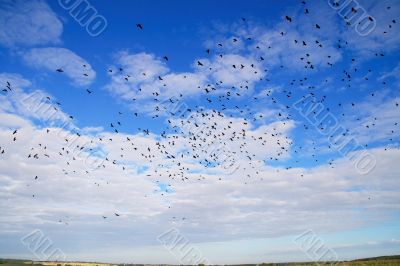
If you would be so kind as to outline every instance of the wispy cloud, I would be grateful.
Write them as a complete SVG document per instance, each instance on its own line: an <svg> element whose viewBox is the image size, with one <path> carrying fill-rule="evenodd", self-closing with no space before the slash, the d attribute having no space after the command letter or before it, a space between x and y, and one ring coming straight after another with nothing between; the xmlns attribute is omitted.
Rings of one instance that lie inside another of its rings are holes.
<svg viewBox="0 0 400 266"><path fill-rule="evenodd" d="M56 15L45 2L41 0L27 1L18 0L16 1L7 0L0 3L0 43L5 46L9 47L20 46L30 46L60 43L60 39L63 29L63 25Z"/></svg>
<svg viewBox="0 0 400 266"><path fill-rule="evenodd" d="M45 48L34 48L22 54L23 60L29 65L38 69L43 69L60 75L64 74L71 79L74 84L82 86L89 85L93 82L96 76L96 73L88 62L73 52L68 49L64 48L50 47ZM55 71L60 68L63 72L59 73Z"/></svg>

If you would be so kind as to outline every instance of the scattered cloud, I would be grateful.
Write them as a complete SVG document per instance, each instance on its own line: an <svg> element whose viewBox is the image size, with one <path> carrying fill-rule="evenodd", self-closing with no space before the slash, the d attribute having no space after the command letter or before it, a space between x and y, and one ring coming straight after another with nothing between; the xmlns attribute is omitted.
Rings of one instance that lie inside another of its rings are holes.
<svg viewBox="0 0 400 266"><path fill-rule="evenodd" d="M75 85L82 86L86 86L91 84L94 80L96 76L96 73L88 62L70 50L65 48L49 47L45 48L35 48L31 49L23 54L22 57L25 63L40 70L40 69L44 69L51 72L56 73L57 68L63 71L60 75L65 75L70 78Z"/></svg>

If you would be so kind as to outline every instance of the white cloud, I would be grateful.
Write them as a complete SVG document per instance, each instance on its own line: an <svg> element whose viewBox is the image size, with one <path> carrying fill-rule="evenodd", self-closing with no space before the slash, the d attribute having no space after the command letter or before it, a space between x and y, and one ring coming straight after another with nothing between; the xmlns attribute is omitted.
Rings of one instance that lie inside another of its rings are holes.
<svg viewBox="0 0 400 266"><path fill-rule="evenodd" d="M111 66L109 73L111 80L105 87L110 93L128 103L134 110L138 109L152 113L156 107L158 103L172 98L189 97L198 96L200 92L204 91L204 86L208 80L206 75L200 71L188 72L172 72L162 60L155 57L154 55L145 53L131 54L125 51L115 54L115 65Z"/></svg>
<svg viewBox="0 0 400 266"><path fill-rule="evenodd" d="M76 128L72 131L52 125L37 127L25 116L0 110L0 147L6 151L0 155L0 211L0 229L1 233L18 237L34 228L40 228L50 232L54 241L73 254L79 251L103 248L110 250L109 246L132 243L155 244L157 235L177 224L185 217L180 229L194 242L219 241L234 239L286 236L310 228L320 232L344 230L380 223L399 210L399 185L397 159L400 155L400 150L378 148L370 150L379 160L375 169L366 176L360 176L356 171L353 164L345 158L336 161L334 165L324 165L308 169L299 167L290 169L263 164L263 158L284 152L282 159L288 156L291 148L289 134L294 125L291 121L270 123L258 127L243 118L231 117L213 110L204 110L204 116L194 111L187 115L193 119L171 121L172 125L185 132L187 124L191 133L197 128L193 123L198 123L200 127L196 135L168 134L163 137L152 135L103 132L101 128ZM221 167L205 167L199 163L199 158L208 158L212 161L219 161L213 155L213 143L215 139L220 143L226 142L222 149L232 154L236 153L239 170L229 174ZM161 192L158 183L169 184L168 188L172 193ZM68 243L84 236L78 248ZM3 100L13 102L11 98L3 96ZM19 133L11 135L16 126ZM30 84L25 80L18 80L22 84ZM5 78L18 77L8 74ZM36 153L38 158L32 158Z"/></svg>
<svg viewBox="0 0 400 266"><path fill-rule="evenodd" d="M313 65L314 68L321 67L325 68L342 60L343 54L348 51L355 53L361 61L375 57L375 53L385 53L395 50L400 45L399 29L397 15L400 9L399 2L391 0L386 0L381 2L365 1L359 1L360 7L366 11L365 16L372 16L376 22L376 28L369 34L365 36L358 34L356 28L357 24L349 26L346 25L346 20L340 14L338 10L332 9L326 1L307 2L305 6L299 5L286 11L282 16L281 21L271 26L249 21L227 25L218 25L215 35L205 42L205 46L212 49L215 54L233 53L238 54L249 54L256 58L262 56L265 60L262 64L272 67L282 66L289 69L300 70ZM286 21L285 14L292 18L292 22ZM305 14L305 8L309 9L309 13ZM320 29L316 29L316 24L320 25ZM362 12L360 8L359 14ZM251 40L247 40L250 36Z"/></svg>
<svg viewBox="0 0 400 266"><path fill-rule="evenodd" d="M132 54L125 52L118 52L115 57L116 60L115 65L110 67L111 72L109 72L111 79L110 83L105 86L112 94L125 101L130 103L133 108L139 106L143 110L145 109L150 112L156 108L156 104L153 100L161 101L173 98L188 97L198 97L206 94L206 89L214 94L221 94L228 91L234 85L238 92L247 93L251 92L255 83L260 80L265 76L265 72L257 61L251 58L233 54L227 54L221 60L218 56L211 59L202 58L194 60L192 67L194 71L188 72L177 72L171 71L163 60L157 58L153 55L144 53ZM202 66L196 62L201 61Z"/></svg>
<svg viewBox="0 0 400 266"><path fill-rule="evenodd" d="M144 53L130 54L125 51L115 54L116 66L111 67L112 72L109 72L112 80L106 87L109 91L125 100L132 100L132 98L146 98L151 97L153 92L157 90L157 86L154 86L159 76L166 74L169 70L164 63L157 59L156 59L154 55ZM122 71L118 70L122 67Z"/></svg>
<svg viewBox="0 0 400 266"><path fill-rule="evenodd" d="M15 1L7 0L0 3L0 43L5 46L9 47L18 46L30 46L47 44L60 42L60 36L63 30L63 26L57 16L43 0L25 1L19 0Z"/></svg>
<svg viewBox="0 0 400 266"><path fill-rule="evenodd" d="M366 10L368 15L374 18L376 22L376 27L371 33L366 36L361 36L352 28L342 33L343 38L348 41L350 49L360 55L361 55L360 59L368 59L375 56L375 53L386 53L394 50L398 48L400 44L400 30L398 25L398 15L400 11L400 5L398 1L386 0L377 2L361 0L360 5ZM392 20L395 20L397 23L393 23ZM390 10L386 8L390 6Z"/></svg>
<svg viewBox="0 0 400 266"><path fill-rule="evenodd" d="M203 72L203 73L207 73L214 82L222 82L224 86L234 86L243 91L246 91L246 89L251 89L255 83L265 76L264 70L259 62L253 58L234 54L226 54L221 58L217 56L210 61L205 59L204 60L200 59L206 66L197 68Z"/></svg>
<svg viewBox="0 0 400 266"><path fill-rule="evenodd" d="M0 84L5 84L10 83L11 91L7 92L0 96L0 110L7 114L8 117L12 116L16 119L15 115L47 122L51 124L58 123L69 123L70 120L66 114L62 111L62 107L58 105L54 99L50 98L50 95L39 89L33 89L30 81L17 74L9 73L0 73ZM73 129L73 123L69 124Z"/></svg>
<svg viewBox="0 0 400 266"><path fill-rule="evenodd" d="M355 107L350 106L346 107L344 111L347 115L342 121L344 126L351 129L351 131L355 138L363 144L376 143L380 141L387 142L391 145L398 143L400 141L398 131L399 133L400 101L400 96L388 94L388 91L376 91L373 97L369 94L365 100L358 102Z"/></svg>
<svg viewBox="0 0 400 266"><path fill-rule="evenodd" d="M304 15L294 16L293 24L280 23L271 29L260 25L250 28L239 26L233 36L239 40L232 44L232 36L223 40L223 57L200 58L201 66L194 60L191 71L175 72L169 69L166 62L152 54L120 52L115 55L106 89L121 100L142 111L152 110L152 114L169 113L176 111L159 103L172 97L171 102L183 103L186 119L173 114L168 121L169 131L162 135L135 133L111 133L100 127L60 127L56 122L69 122L68 115L60 109L58 115L49 119L46 113L30 112L19 99L38 95L40 105L48 110L54 108L52 96L32 86L31 82L16 74L0 74L0 83L11 82L13 91L0 95L0 147L6 151L0 155L0 236L11 235L16 239L33 228L42 228L72 254L91 250L122 251L129 245L157 244L157 235L174 226L180 226L185 235L195 242L221 241L235 239L286 236L311 228L320 232L342 231L374 225L393 219L391 215L399 212L399 148L380 146L366 150L378 158L376 167L364 177L356 171L353 162L345 158L338 159L331 165L326 163L315 167L287 167L282 165L292 159L295 121L277 119L276 112L288 112L283 105L280 111L267 105L256 115L266 117L255 122L243 108L228 107L225 111L196 107L189 111L181 98L206 95L205 88L217 87L215 94L221 95L233 86L250 94L257 81L265 76L264 67L278 67L282 64L293 70L303 69L306 63L298 58L310 53L309 59L315 67L326 67L327 60L332 63L341 61L342 53L328 37L338 28L331 22L336 14L327 7L312 8L308 18ZM359 103L344 123L354 128L359 140L367 143L387 139L389 130L398 117L397 96L389 99L377 94L376 100ZM96 74L86 61L67 49L61 48L36 48L23 53L23 58L29 65L54 72L59 67L65 72L55 74L66 75L78 85L90 85ZM265 98L274 92L284 90L279 86L272 86L254 96ZM370 123L376 117L380 118L372 131L364 130L365 123ZM225 171L231 162L237 171ZM158 184L166 185L169 192L162 191ZM316 19L321 26L320 32L314 26ZM323 44L322 48L315 44L315 38ZM252 42L246 43L246 36L252 36ZM72 245L76 239L80 239L80 245ZM313 142L319 135L304 141ZM361 117L360 121L353 120L356 115ZM40 126L33 122L40 118ZM12 131L18 128L18 133L14 136ZM342 36L340 32L332 36Z"/></svg>
<svg viewBox="0 0 400 266"><path fill-rule="evenodd" d="M49 47L47 48L34 48L22 54L23 60L29 65L36 68L41 69L45 69L52 72L56 73L60 75L66 75L72 80L74 84L82 86L89 85L95 80L96 74L89 63L85 60L73 52L68 49L64 48ZM65 72L59 73L55 72L57 69L61 69Z"/></svg>
<svg viewBox="0 0 400 266"><path fill-rule="evenodd" d="M341 51L337 49L335 39L339 37L339 28L337 24L337 14L329 6L327 2L317 2L313 3L307 3L307 8L311 9L309 14L304 14L304 9L302 5L297 6L300 8L288 10L286 14L292 18L292 22L285 21L285 16L281 17L281 22L277 23L273 26L249 21L238 23L228 26L221 26L217 27L218 39L212 39L205 42L206 47L211 47L213 53L218 54L234 53L257 59L260 65L270 68L283 66L284 69L299 70L303 70L312 66L315 69L329 67L328 63L333 64L341 60L342 56ZM321 30L316 29L315 24L320 24Z"/></svg>
<svg viewBox="0 0 400 266"><path fill-rule="evenodd" d="M399 79L400 77L400 63L399 63L390 71L384 72L379 78L380 81L384 80L388 78L392 77L396 79Z"/></svg>

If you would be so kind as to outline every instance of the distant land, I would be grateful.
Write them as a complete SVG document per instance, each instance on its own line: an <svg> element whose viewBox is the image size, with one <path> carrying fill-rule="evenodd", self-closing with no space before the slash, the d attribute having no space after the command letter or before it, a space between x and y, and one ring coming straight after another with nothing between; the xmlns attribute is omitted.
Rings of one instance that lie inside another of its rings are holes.
<svg viewBox="0 0 400 266"><path fill-rule="evenodd" d="M348 266L389 266L400 265L400 255L395 255L391 256L383 256L357 259L348 261L320 262L298 262L276 263L245 264L236 264L241 266L293 266L300 265L298 266L317 265ZM18 259L4 259L0 258L0 266L25 266L29 265L40 266L132 266L136 265L140 266L163 265L172 265L170 264L118 264L95 262L82 262L72 261L68 262L46 261L37 261ZM237 266L234 264L228 264L231 266Z"/></svg>

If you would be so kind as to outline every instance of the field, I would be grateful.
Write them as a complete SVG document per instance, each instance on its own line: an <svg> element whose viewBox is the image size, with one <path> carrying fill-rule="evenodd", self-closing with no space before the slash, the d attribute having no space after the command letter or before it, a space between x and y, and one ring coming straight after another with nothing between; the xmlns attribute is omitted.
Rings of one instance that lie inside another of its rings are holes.
<svg viewBox="0 0 400 266"><path fill-rule="evenodd" d="M311 262L299 263L272 263L252 264L240 265L243 266L307 266L326 266L330 265L335 266L400 266L400 255L396 256L388 256L372 258L360 259L351 261L347 261L331 263L315 263ZM44 262L25 260L7 259L0 259L0 266L29 266L27 265L36 266L125 266L144 265L142 264L111 264L92 262L52 262L48 261Z"/></svg>
<svg viewBox="0 0 400 266"><path fill-rule="evenodd" d="M25 260L5 259L0 259L0 265L3 266L111 266L115 264L98 263L94 262L67 262L63 263L59 262L54 262L48 261L44 262Z"/></svg>

